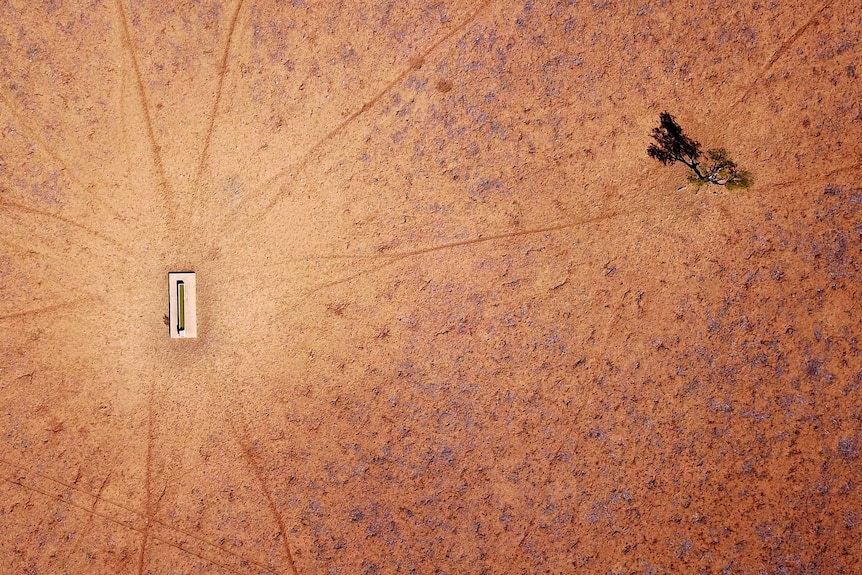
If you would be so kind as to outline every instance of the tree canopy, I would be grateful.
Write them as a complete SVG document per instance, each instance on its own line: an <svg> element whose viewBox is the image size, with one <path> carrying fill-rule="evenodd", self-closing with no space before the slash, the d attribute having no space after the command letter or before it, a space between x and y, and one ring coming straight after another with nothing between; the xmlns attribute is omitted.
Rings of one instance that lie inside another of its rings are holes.
<svg viewBox="0 0 862 575"><path fill-rule="evenodd" d="M707 161L702 165L703 152L699 143L684 134L682 129L669 112L661 112L660 117L660 125L654 129L651 136L654 141L647 149L648 155L666 165L672 165L677 162L684 164L692 171L688 181L698 188L709 183L727 187L728 189L747 188L753 183L753 177L750 172L739 169L736 163L729 158L727 150L721 148L711 149L706 152Z"/></svg>

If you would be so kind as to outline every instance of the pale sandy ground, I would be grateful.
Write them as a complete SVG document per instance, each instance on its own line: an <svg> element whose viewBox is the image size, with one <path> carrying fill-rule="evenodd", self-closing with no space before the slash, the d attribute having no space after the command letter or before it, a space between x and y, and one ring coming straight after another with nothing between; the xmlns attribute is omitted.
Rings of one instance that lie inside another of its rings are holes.
<svg viewBox="0 0 862 575"><path fill-rule="evenodd" d="M210 2L0 2L0 556L1 573L616 573L860 573L862 533L860 301L862 80L862 7L856 2L455 2ZM666 109L705 147L724 147L757 178L749 191L696 194L684 189L685 169L665 167L645 156L650 133ZM167 271L197 271L199 339L171 340L165 325Z"/></svg>

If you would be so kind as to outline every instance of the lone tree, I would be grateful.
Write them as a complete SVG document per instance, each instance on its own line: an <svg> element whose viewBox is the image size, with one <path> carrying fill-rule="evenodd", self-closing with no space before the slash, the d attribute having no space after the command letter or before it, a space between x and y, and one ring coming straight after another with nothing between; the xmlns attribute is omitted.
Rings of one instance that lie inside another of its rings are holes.
<svg viewBox="0 0 862 575"><path fill-rule="evenodd" d="M707 184L724 185L727 189L748 188L753 182L753 177L750 172L739 169L735 162L731 161L725 149L711 149L706 152L707 160L703 165L700 161L703 156L699 143L686 136L679 125L667 111L660 114L660 126L653 130L652 137L655 141L648 148L647 152L649 156L669 166L679 161L692 171L689 180L697 189Z"/></svg>

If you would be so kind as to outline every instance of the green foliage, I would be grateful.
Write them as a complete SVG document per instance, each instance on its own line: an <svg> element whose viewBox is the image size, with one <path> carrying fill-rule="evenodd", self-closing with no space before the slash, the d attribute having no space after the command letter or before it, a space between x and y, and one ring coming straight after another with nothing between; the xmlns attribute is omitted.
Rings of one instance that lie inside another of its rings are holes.
<svg viewBox="0 0 862 575"><path fill-rule="evenodd" d="M711 184L725 186L728 190L749 188L753 183L753 177L750 172L739 169L736 163L729 158L727 150L720 148L707 151L708 162L704 167L703 173L698 168L688 181L695 184L697 189L706 184ZM701 169L700 164L696 166Z"/></svg>
<svg viewBox="0 0 862 575"><path fill-rule="evenodd" d="M725 186L728 190L741 189L748 189L754 182L753 174L748 171L740 171L733 179L728 181Z"/></svg>
<svg viewBox="0 0 862 575"><path fill-rule="evenodd" d="M693 187L695 191L699 191L703 187L709 183L708 180L694 173L689 175L688 180L689 185Z"/></svg>

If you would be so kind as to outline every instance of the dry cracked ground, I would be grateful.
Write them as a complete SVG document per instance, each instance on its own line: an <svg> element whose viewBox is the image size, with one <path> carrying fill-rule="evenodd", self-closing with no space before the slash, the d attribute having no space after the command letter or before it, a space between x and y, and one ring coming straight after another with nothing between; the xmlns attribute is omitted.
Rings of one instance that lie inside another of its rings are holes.
<svg viewBox="0 0 862 575"><path fill-rule="evenodd" d="M849 0L735 2L727 0L329 1L1 0L0 13L0 573L163 574L546 573L852 574L862 572L860 249L862 245L862 6ZM704 147L723 147L756 178L748 190L687 189L685 168L663 166L646 155L652 129L665 109ZM171 340L164 322L167 272L197 271L199 339Z"/></svg>

